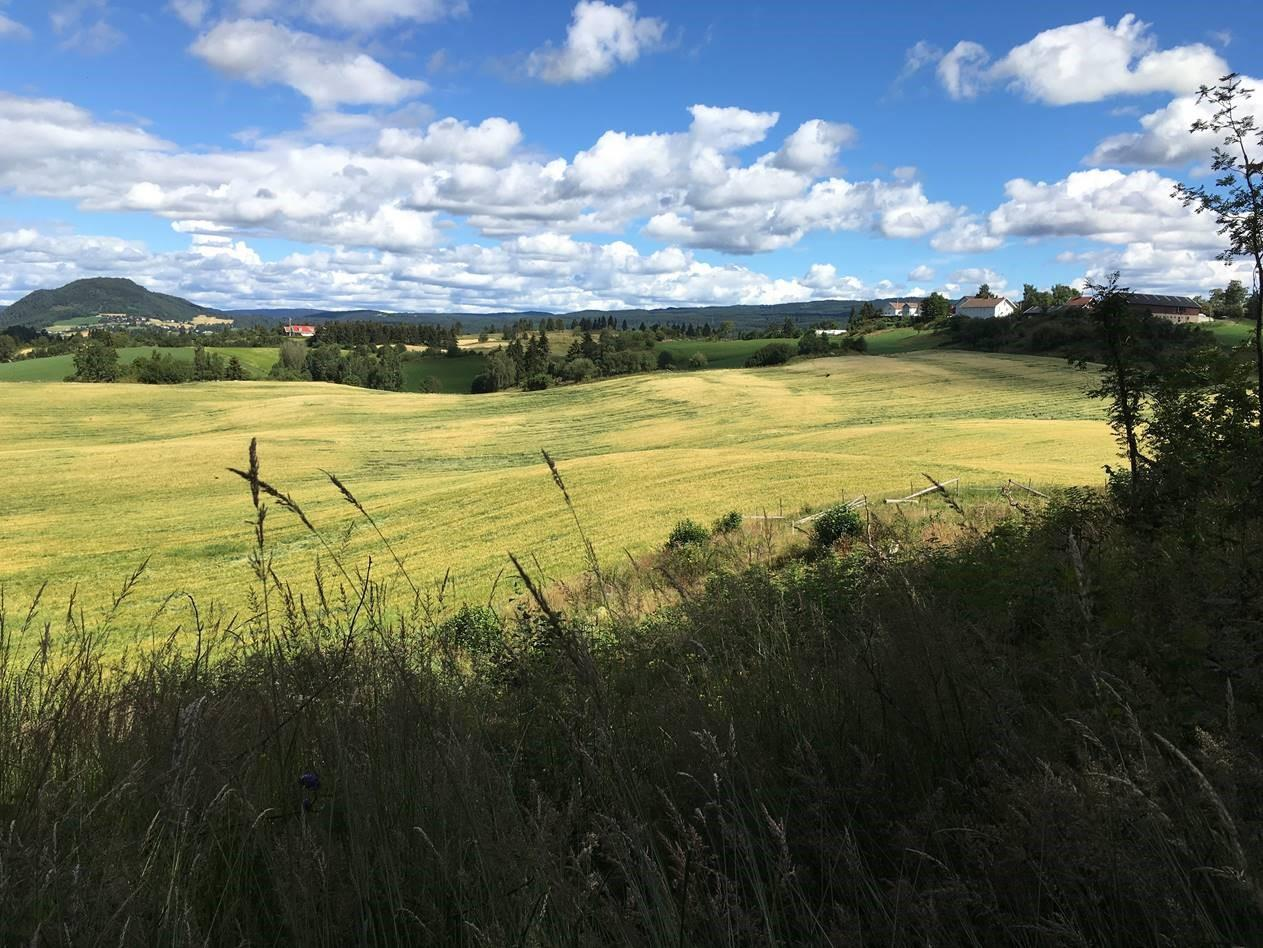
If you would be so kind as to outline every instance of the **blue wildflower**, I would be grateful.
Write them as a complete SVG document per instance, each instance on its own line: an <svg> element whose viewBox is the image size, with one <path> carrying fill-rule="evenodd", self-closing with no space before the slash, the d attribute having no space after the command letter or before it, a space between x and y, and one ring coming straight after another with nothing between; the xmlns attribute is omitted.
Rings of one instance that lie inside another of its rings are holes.
<svg viewBox="0 0 1263 948"><path fill-rule="evenodd" d="M320 787L320 779L318 774L309 771L302 774L299 778L300 785L305 789L311 791L317 791Z"/></svg>

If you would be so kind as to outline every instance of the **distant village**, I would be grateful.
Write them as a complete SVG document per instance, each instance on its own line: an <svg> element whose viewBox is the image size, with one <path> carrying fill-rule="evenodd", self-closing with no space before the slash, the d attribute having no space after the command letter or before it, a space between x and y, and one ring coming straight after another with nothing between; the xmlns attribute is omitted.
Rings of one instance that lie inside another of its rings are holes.
<svg viewBox="0 0 1263 948"><path fill-rule="evenodd" d="M1169 295L1129 293L1127 297L1130 308L1137 313L1148 314L1172 323L1198 323L1211 322L1213 318L1203 312L1202 303L1191 297ZM951 315L975 318L1002 318L1018 313L1018 306L1004 296L975 296L962 298L951 304ZM1093 305L1093 297L1080 295L1058 306L1032 306L1020 311L1022 315L1068 315L1087 312ZM885 317L899 320L915 321L919 316L923 299L900 299L887 302L882 313Z"/></svg>
<svg viewBox="0 0 1263 948"><path fill-rule="evenodd" d="M88 336L92 329L120 329L141 328L205 335L233 327L234 322L231 318L201 314L186 322L117 312L105 312L80 317L51 325L45 331L50 335L62 338L74 336Z"/></svg>

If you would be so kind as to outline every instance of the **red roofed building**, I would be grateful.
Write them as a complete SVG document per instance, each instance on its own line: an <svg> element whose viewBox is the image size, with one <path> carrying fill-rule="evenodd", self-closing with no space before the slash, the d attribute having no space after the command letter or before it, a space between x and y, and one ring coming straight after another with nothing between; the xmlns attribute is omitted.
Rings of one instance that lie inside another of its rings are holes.
<svg viewBox="0 0 1263 948"><path fill-rule="evenodd" d="M309 338L314 336L316 332L315 326L304 324L291 324L282 327L286 335L302 337L303 338Z"/></svg>

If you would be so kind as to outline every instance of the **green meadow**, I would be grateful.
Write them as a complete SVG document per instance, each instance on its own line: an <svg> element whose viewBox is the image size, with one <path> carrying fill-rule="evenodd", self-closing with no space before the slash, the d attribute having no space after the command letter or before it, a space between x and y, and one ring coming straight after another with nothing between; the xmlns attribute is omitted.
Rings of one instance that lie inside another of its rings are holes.
<svg viewBox="0 0 1263 948"><path fill-rule="evenodd" d="M0 364L0 382L46 382L61 381L74 373L73 355L67 354ZM264 348L225 347L207 349L207 354L218 354L226 361L233 356L237 357L250 375L255 378L264 378L277 360L277 349L272 347ZM119 362L120 366L129 364L139 357L147 357L154 351L188 363L192 362L194 349L190 347L167 348L143 347L126 347L118 349Z"/></svg>
<svg viewBox="0 0 1263 948"><path fill-rule="evenodd" d="M876 355L892 355L938 348L948 340L944 334L907 327L899 327L890 329L879 330L865 334L866 353Z"/></svg>
<svg viewBox="0 0 1263 948"><path fill-rule="evenodd" d="M1246 342L1255 328L1251 320L1215 320L1214 322L1201 324L1213 333L1221 344L1233 346Z"/></svg>
<svg viewBox="0 0 1263 948"><path fill-rule="evenodd" d="M64 601L77 587L80 602L99 608L146 557L150 564L135 601L148 607L176 589L242 609L251 536L249 490L227 468L244 466L249 440L258 437L264 478L293 496L326 536L360 561L372 554L383 579L394 571L377 540L325 479L321 468L341 476L378 521L417 582L436 582L450 569L457 597L482 601L511 592L507 579L495 586L509 551L535 556L547 576L565 579L583 570L583 549L539 453L547 448L558 460L585 528L603 557L622 558L658 547L675 521L686 516L708 522L726 512L795 511L863 493L878 498L903 494L926 473L989 489L1012 477L1043 485L1097 483L1116 451L1099 405L1083 396L1090 379L1059 360L944 351L909 354L898 360L848 356L759 370L655 373L531 393L424 396L309 383L209 383L172 386L40 384L0 385L0 469L5 470L6 512L0 520L0 579L11 602L30 597L47 580L52 601ZM278 575L307 582L321 544L287 513L273 508L267 526Z"/></svg>
<svg viewBox="0 0 1263 948"><path fill-rule="evenodd" d="M468 393L473 378L483 370L484 358L476 354L453 359L412 355L404 363L404 391L419 392L425 379L431 376L438 379L441 391L448 393ZM0 382L49 382L62 381L74 372L73 356L68 354L0 364ZM219 354L225 361L234 356L240 360L250 377L256 379L265 379L278 357L276 348L217 347L206 350L211 354ZM153 347L126 347L118 350L120 365L125 365L154 351ZM191 363L194 351L192 347L171 347L156 350L179 360Z"/></svg>

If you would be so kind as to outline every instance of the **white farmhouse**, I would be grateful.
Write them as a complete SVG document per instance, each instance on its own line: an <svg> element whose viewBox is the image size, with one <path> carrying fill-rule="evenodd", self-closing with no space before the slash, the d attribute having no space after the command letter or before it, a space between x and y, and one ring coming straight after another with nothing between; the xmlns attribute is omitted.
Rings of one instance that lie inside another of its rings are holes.
<svg viewBox="0 0 1263 948"><path fill-rule="evenodd" d="M888 318L899 319L915 319L919 314L921 300L894 300L886 303L883 315Z"/></svg>
<svg viewBox="0 0 1263 948"><path fill-rule="evenodd" d="M1009 316L1016 312L1016 306L1006 298L1000 297L987 298L973 297L962 298L955 309L957 315L975 318L997 318Z"/></svg>

